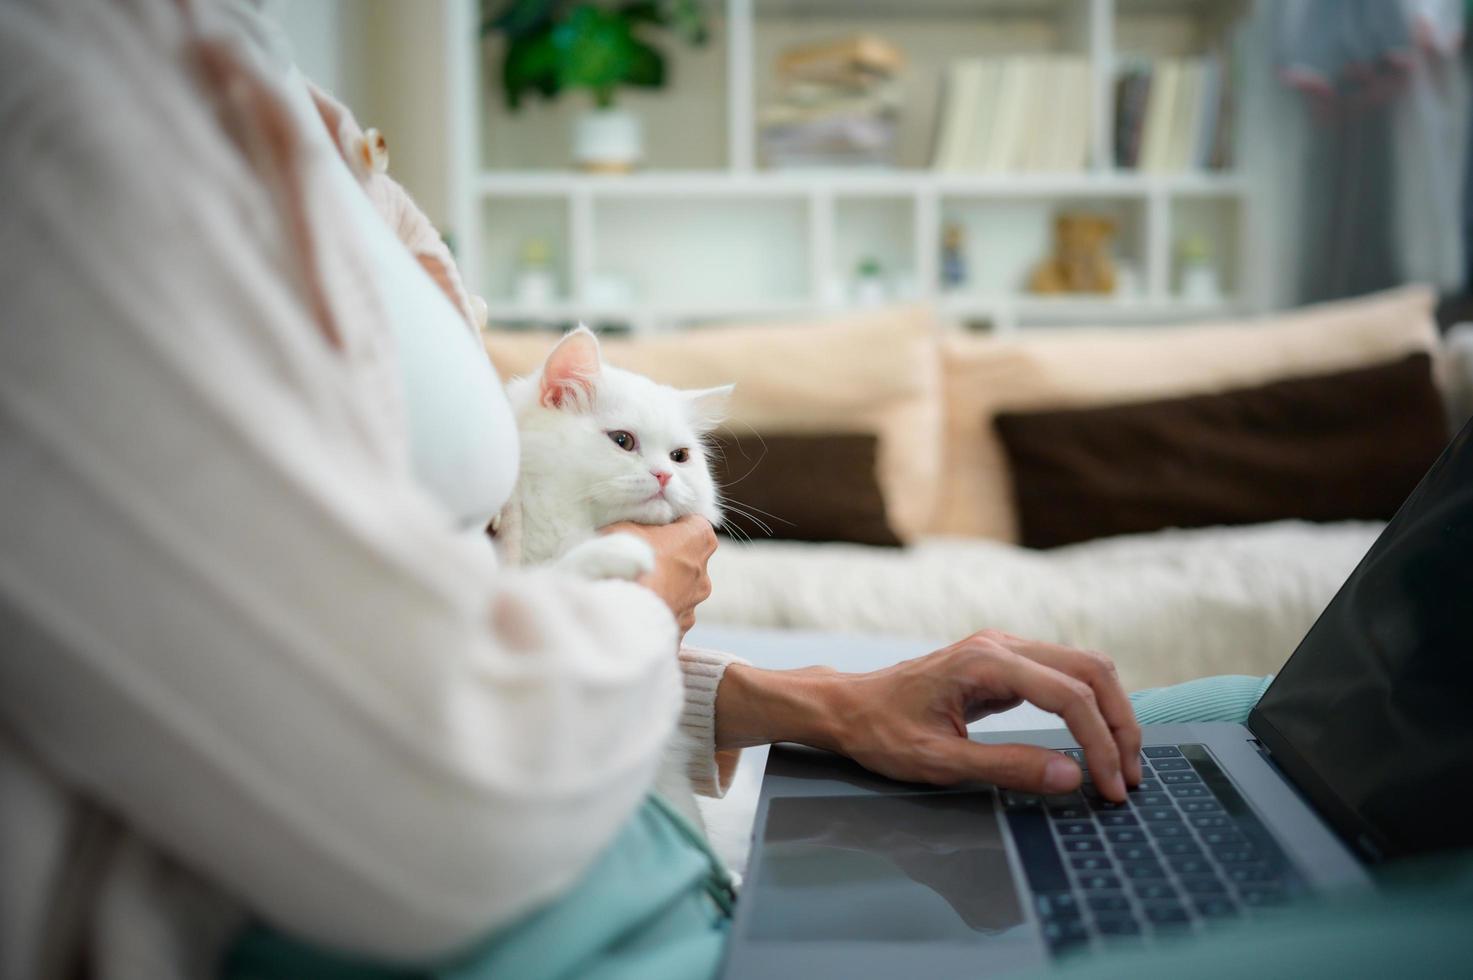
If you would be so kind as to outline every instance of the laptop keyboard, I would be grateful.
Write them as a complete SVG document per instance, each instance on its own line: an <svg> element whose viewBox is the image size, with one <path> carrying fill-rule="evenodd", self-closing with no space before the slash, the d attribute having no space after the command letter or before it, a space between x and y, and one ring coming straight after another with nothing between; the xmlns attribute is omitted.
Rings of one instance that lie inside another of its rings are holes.
<svg viewBox="0 0 1473 980"><path fill-rule="evenodd" d="M1064 749L1086 772L1079 793L1046 797L1004 791L1001 800L1031 887L1045 941L1055 955L1123 942L1151 942L1159 936L1203 929L1216 920L1232 920L1278 906L1304 891L1304 885L1277 845L1202 744L1152 745L1142 750L1142 782L1122 805L1105 800L1091 781L1081 749Z"/></svg>

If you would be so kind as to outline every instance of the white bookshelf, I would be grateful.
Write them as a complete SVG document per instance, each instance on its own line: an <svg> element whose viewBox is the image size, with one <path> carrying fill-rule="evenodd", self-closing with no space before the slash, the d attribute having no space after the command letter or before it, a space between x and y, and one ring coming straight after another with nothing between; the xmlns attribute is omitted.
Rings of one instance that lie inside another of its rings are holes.
<svg viewBox="0 0 1473 980"><path fill-rule="evenodd" d="M513 119L499 106L488 46L478 40L476 0L452 0L444 64L450 92L452 229L471 288L487 298L494 323L620 322L647 332L706 321L841 311L853 302L844 289L858 256L877 256L886 268L894 301L930 301L953 317L1007 330L1039 324L1167 322L1260 309L1251 184L1241 173L1149 173L1113 170L1111 141L1115 66L1123 58L1191 53L1220 26L1222 5L1190 0L736 0L724 0L707 49L689 52L671 38L664 44L682 104L662 115L662 94L641 95L629 105L651 116L649 169L626 176L591 176L563 168L523 165L520 156L555 148L581 103L568 97L550 107L534 103ZM1020 48L1086 53L1093 78L1091 164L1086 172L1049 174L956 174L924 170L921 132L935 126L936 84L946 61L972 50L1008 51ZM896 36L915 68L905 80L907 124L914 127L900 168L883 171L766 171L756 158L755 115L775 50L796 40L837 36L857 29ZM1122 229L1116 248L1135 285L1127 294L1097 298L1037 296L1022 289L1027 268L1047 253L1054 210L1067 206L1115 214ZM1179 296L1174 252L1182 233L1212 241L1224 295L1220 303L1186 303ZM522 241L539 237L553 246L559 294L555 302L529 309L512 302L511 280ZM980 271L964 289L943 291L939 271L941 228L950 221L967 229L968 260ZM588 302L590 280L609 273L635 286L636 299L612 307ZM695 118L706 128L699 146L669 136L678 120Z"/></svg>

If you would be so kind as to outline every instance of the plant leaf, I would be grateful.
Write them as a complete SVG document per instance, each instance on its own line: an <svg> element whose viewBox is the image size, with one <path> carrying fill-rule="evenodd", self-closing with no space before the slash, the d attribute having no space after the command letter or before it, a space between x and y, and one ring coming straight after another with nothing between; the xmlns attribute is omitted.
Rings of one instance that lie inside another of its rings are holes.
<svg viewBox="0 0 1473 980"><path fill-rule="evenodd" d="M665 84L665 61L663 55L652 46L636 39L631 38L629 48L629 61L624 80L628 84L634 86L657 88Z"/></svg>
<svg viewBox="0 0 1473 980"><path fill-rule="evenodd" d="M659 49L634 32L645 25L667 29L697 46L707 41L706 0L623 0L612 10L593 2L562 0L504 0L494 17L488 12L496 0L482 0L482 35L498 30L508 37L501 70L507 106L515 111L530 91L552 99L567 87L589 88L599 106L611 106L617 86L662 87L667 81L666 59Z"/></svg>
<svg viewBox="0 0 1473 980"><path fill-rule="evenodd" d="M632 41L629 23L617 14L589 5L581 5L573 10L570 16L552 32L553 42L559 52L559 83L565 87L584 87L598 91L612 88L625 80L631 55Z"/></svg>
<svg viewBox="0 0 1473 980"><path fill-rule="evenodd" d="M653 0L631 0L617 7L617 12L632 24L646 23L660 26L664 26L667 22L663 6Z"/></svg>
<svg viewBox="0 0 1473 980"><path fill-rule="evenodd" d="M502 74L507 107L515 111L520 107L522 95L533 90L546 98L554 98L560 90L559 67L559 55L548 32L510 40L504 57Z"/></svg>
<svg viewBox="0 0 1473 980"><path fill-rule="evenodd" d="M663 24L688 43L694 46L702 46L707 43L709 36L706 18L706 9L704 0L663 0Z"/></svg>
<svg viewBox="0 0 1473 980"><path fill-rule="evenodd" d="M490 0L482 0L482 36L497 31L504 33L510 38L521 37L550 27L560 0L506 0L499 13L493 15L489 12L492 5Z"/></svg>

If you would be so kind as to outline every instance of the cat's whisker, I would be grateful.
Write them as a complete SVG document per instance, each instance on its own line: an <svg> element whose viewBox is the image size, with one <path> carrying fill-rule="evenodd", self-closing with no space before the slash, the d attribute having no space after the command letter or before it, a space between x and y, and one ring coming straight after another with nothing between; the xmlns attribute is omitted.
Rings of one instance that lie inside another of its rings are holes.
<svg viewBox="0 0 1473 980"><path fill-rule="evenodd" d="M774 535L771 527L758 519L754 518L749 515L740 515L758 528L765 537L773 537Z"/></svg>
<svg viewBox="0 0 1473 980"><path fill-rule="evenodd" d="M750 508L734 502L728 501L723 503L724 509L743 517L759 528L769 537L774 535L773 528L756 513L759 512L775 521L793 526L792 522L761 511L756 508Z"/></svg>
<svg viewBox="0 0 1473 980"><path fill-rule="evenodd" d="M741 483L751 476L755 471L757 464L754 464L748 471L737 478L729 481L725 486L735 486Z"/></svg>
<svg viewBox="0 0 1473 980"><path fill-rule="evenodd" d="M739 506L749 512L753 512L772 519L777 520L783 523L791 524L791 522L772 513L757 507L747 502L725 499L726 503Z"/></svg>
<svg viewBox="0 0 1473 980"><path fill-rule="evenodd" d="M775 521L792 526L796 526L790 521L772 513L745 502L737 501L722 496L722 504L729 509L755 520L754 515L758 514Z"/></svg>
<svg viewBox="0 0 1473 980"><path fill-rule="evenodd" d="M759 443L764 457L766 455L767 447L765 440L760 431L750 424L743 421L741 423ZM748 458L742 443L742 436L732 430L729 422L725 427L731 437L731 441L738 450L742 452L743 458Z"/></svg>
<svg viewBox="0 0 1473 980"><path fill-rule="evenodd" d="M724 520L717 529L726 533L736 540L746 543L752 543L752 537L740 527L728 521Z"/></svg>
<svg viewBox="0 0 1473 980"><path fill-rule="evenodd" d="M727 521L724 526L729 534L733 537L751 544L754 540L750 532L734 523ZM770 531L763 531L764 536L771 537Z"/></svg>
<svg viewBox="0 0 1473 980"><path fill-rule="evenodd" d="M754 543L754 538L751 532L746 528L727 519L723 519L723 526L729 535L737 539L750 543ZM766 532L770 537L770 532Z"/></svg>
<svg viewBox="0 0 1473 980"><path fill-rule="evenodd" d="M731 419L723 423L723 427L730 431L733 424L739 424L743 426L762 443L765 450L765 443L759 430L746 421L737 419ZM733 432L732 434L740 443L740 437Z"/></svg>
<svg viewBox="0 0 1473 980"><path fill-rule="evenodd" d="M761 445L761 454L754 460L746 453L741 444L741 437L732 432L734 443L737 449L742 452L742 460L751 460L751 465L743 475L728 482L726 486L735 486L751 476L768 454L768 448L760 432L748 424L742 423L751 431ZM712 447L725 463L728 458L724 448L714 443Z"/></svg>

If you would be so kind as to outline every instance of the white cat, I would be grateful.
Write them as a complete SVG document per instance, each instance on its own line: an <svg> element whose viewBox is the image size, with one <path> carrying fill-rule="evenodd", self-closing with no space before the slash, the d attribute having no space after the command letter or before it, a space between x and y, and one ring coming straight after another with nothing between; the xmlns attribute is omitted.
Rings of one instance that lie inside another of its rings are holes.
<svg viewBox="0 0 1473 980"><path fill-rule="evenodd" d="M634 579L654 569L654 554L643 540L628 533L598 534L599 529L622 520L657 526L694 513L719 526L722 516L719 493L709 470L703 439L721 420L732 386L698 390L679 390L604 363L595 335L582 325L557 343L537 374L513 380L506 386L520 434L521 462L515 492L494 526L502 558L523 565L552 563L586 577ZM685 766L694 746L677 735L668 749L655 788L700 827L701 823Z"/></svg>

